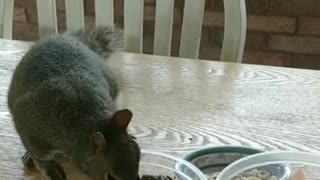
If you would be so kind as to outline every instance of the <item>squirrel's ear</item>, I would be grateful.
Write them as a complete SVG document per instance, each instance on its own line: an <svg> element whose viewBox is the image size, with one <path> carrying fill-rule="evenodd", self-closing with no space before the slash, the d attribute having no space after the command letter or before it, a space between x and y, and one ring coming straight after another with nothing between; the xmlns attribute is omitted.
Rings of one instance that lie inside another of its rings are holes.
<svg viewBox="0 0 320 180"><path fill-rule="evenodd" d="M116 126L123 129L127 128L131 120L133 115L131 111L127 109L125 109L123 110L117 111L113 116L113 121Z"/></svg>
<svg viewBox="0 0 320 180"><path fill-rule="evenodd" d="M106 148L106 142L103 134L99 132L96 132L92 134L90 140L90 148L92 152L96 154L104 152Z"/></svg>

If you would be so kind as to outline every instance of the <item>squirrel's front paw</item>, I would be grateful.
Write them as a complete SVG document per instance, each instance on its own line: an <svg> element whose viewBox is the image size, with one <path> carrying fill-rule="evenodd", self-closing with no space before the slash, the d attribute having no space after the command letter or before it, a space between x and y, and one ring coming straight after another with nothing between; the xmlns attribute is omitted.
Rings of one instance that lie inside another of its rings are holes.
<svg viewBox="0 0 320 180"><path fill-rule="evenodd" d="M67 180L66 175L63 168L58 164L54 162L50 162L50 163L46 168L47 176L51 178L51 180Z"/></svg>
<svg viewBox="0 0 320 180"><path fill-rule="evenodd" d="M29 152L27 152L22 156L21 160L22 158L22 162L25 167L26 168L31 169L35 168L35 165L33 159L31 157Z"/></svg>

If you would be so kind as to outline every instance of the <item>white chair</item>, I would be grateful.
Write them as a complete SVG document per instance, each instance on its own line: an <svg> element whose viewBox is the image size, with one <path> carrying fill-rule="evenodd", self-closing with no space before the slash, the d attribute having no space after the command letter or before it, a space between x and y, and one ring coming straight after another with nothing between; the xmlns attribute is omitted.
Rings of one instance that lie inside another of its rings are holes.
<svg viewBox="0 0 320 180"><path fill-rule="evenodd" d="M221 56L221 61L236 62L241 62L243 54L246 34L246 15L245 0L224 0L225 18L225 27L224 38ZM180 57L193 58L198 58L201 35L203 18L204 14L205 0L185 0L184 15L182 26L180 49L179 53ZM142 53L143 37L143 12L144 0L124 0L124 24L125 46L127 52ZM167 56L170 55L173 20L174 0L156 0L156 8L154 46L154 54ZM40 38L57 32L57 21L55 0L37 0L37 6ZM66 10L67 30L69 31L84 27L83 0L65 0ZM96 21L96 25L113 25L114 20L113 13L113 4L114 0L95 0ZM0 11L6 7L0 5ZM0 1L14 1L12 0L0 0ZM5 18L9 16L1 15L7 21ZM10 24L4 24L7 26Z"/></svg>

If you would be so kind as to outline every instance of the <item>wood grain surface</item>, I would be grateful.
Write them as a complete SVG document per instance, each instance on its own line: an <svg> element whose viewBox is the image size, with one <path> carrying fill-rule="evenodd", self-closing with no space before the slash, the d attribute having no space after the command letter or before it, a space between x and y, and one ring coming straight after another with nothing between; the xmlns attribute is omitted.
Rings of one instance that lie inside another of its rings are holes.
<svg viewBox="0 0 320 180"><path fill-rule="evenodd" d="M118 106L130 108L134 114L133 124L129 128L130 132L137 137L142 148L150 150L159 151L176 155L181 155L186 152L208 144L219 145L228 144L250 146L267 150L296 150L309 152L320 153L320 71L237 64L198 60L183 59L125 53L121 53L111 58L110 64L116 71L121 81L122 90ZM0 40L0 180L6 180L25 179L20 158L24 152L20 140L15 131L7 109L7 90L14 68L23 54L28 50L30 43L15 41Z"/></svg>

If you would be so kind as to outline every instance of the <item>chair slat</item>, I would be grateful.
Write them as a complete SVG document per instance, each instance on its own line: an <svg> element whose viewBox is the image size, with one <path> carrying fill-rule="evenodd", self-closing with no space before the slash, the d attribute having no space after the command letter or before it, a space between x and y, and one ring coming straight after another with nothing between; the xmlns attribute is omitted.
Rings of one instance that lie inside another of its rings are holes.
<svg viewBox="0 0 320 180"><path fill-rule="evenodd" d="M0 38L3 38L3 31L4 25L3 27L4 12L4 0L0 0Z"/></svg>
<svg viewBox="0 0 320 180"><path fill-rule="evenodd" d="M142 53L143 37L143 10L144 0L125 0L124 3L124 29L125 47L126 51L130 52L141 53Z"/></svg>
<svg viewBox="0 0 320 180"><path fill-rule="evenodd" d="M4 25L3 27L4 12L4 0L0 0L0 38L3 38L3 31Z"/></svg>
<svg viewBox="0 0 320 180"><path fill-rule="evenodd" d="M102 25L108 25L113 26L114 24L114 0L95 0L95 8L96 24L97 26Z"/></svg>
<svg viewBox="0 0 320 180"><path fill-rule="evenodd" d="M66 19L67 31L73 31L78 30L82 28L84 28L84 15L83 0L65 0L66 15Z"/></svg>
<svg viewBox="0 0 320 180"><path fill-rule="evenodd" d="M246 13L245 0L224 0L225 18L225 23L224 30L225 28L221 57L221 61L234 62L241 62L242 60L245 43L246 31L247 26L246 23Z"/></svg>
<svg viewBox="0 0 320 180"><path fill-rule="evenodd" d="M202 27L204 12L205 4L205 0L185 0L184 13L182 28L181 35L181 40L180 49L179 53L180 57L193 58L198 58L199 50L201 35Z"/></svg>
<svg viewBox="0 0 320 180"><path fill-rule="evenodd" d="M14 4L14 0L5 0L4 5L4 13L3 18L4 16L3 23L3 37L7 39L12 39L13 27L13 22Z"/></svg>
<svg viewBox="0 0 320 180"><path fill-rule="evenodd" d="M57 23L56 8L56 4L55 0L37 0L37 11L39 31L39 37L42 38L50 35L55 34L58 32L57 29Z"/></svg>
<svg viewBox="0 0 320 180"><path fill-rule="evenodd" d="M155 38L154 45L154 54L158 55L162 55L169 56L171 51L172 31L173 22L174 2L173 0L157 0L156 2L156 6L155 27L155 35L154 40Z"/></svg>
<svg viewBox="0 0 320 180"><path fill-rule="evenodd" d="M3 38L8 39L12 39L12 34L13 18L14 4L14 0L0 0L0 37Z"/></svg>

